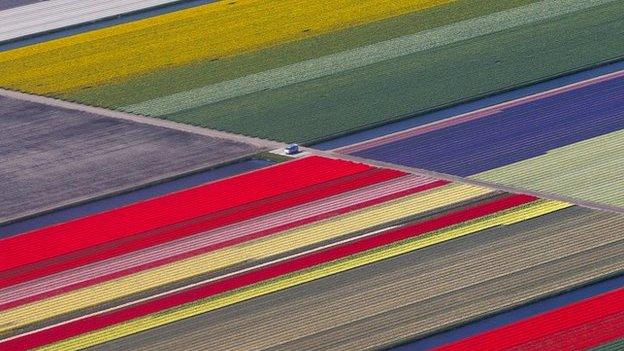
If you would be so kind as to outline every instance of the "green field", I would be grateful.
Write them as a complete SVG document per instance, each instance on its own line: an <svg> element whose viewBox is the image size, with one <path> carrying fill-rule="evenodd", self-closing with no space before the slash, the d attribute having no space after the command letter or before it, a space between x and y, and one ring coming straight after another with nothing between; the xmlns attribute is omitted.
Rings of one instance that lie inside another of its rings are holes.
<svg viewBox="0 0 624 351"><path fill-rule="evenodd" d="M527 26L424 52L339 74L278 89L256 93L166 116L171 120L279 140L309 142L398 119L422 112L538 81L620 57L624 54L624 1L532 26Z"/></svg>

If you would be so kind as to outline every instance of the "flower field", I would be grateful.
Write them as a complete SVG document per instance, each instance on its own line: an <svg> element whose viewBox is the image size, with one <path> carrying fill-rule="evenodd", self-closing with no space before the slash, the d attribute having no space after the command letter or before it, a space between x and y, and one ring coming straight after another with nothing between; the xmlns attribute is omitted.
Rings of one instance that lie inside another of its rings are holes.
<svg viewBox="0 0 624 351"><path fill-rule="evenodd" d="M166 5L175 1L169 0L142 0L129 2L125 1L89 2L78 0L58 0L42 2L37 0L32 1L10 0L5 9L0 4L0 10L5 10L0 13L0 19L4 24L0 31L0 43L14 41L43 34L50 31L59 31L63 29L83 24L113 17L120 17L126 14ZM46 17L46 21L41 21L41 17Z"/></svg>
<svg viewBox="0 0 624 351"><path fill-rule="evenodd" d="M617 290L552 311L545 313L541 315L452 344L435 349L440 351L463 350L472 350L483 347L498 349L549 350L575 350L591 348L620 337L622 333L621 327L624 323L624 289Z"/></svg>
<svg viewBox="0 0 624 351"><path fill-rule="evenodd" d="M620 350L624 339L624 53L624 0L219 0L46 1L10 0L0 4L0 350L393 350Z"/></svg>

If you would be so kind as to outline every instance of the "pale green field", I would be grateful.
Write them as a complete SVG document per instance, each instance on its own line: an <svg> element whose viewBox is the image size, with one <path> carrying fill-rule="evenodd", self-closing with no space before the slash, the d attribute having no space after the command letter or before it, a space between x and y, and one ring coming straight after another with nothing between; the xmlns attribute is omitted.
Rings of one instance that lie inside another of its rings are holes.
<svg viewBox="0 0 624 351"><path fill-rule="evenodd" d="M619 131L556 149L544 155L478 174L471 178L498 183L506 185L566 196L579 199L617 206L624 206L624 157L624 131Z"/></svg>

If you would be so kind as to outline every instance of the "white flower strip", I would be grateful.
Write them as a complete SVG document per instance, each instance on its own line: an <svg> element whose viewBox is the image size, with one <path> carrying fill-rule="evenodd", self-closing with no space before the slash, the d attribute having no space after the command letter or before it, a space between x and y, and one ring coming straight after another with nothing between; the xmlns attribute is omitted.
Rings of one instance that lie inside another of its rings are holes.
<svg viewBox="0 0 624 351"><path fill-rule="evenodd" d="M178 0L108 0L104 1L98 0L50 0L0 11L0 42L27 37L81 24L121 15L128 13L173 3Z"/></svg>

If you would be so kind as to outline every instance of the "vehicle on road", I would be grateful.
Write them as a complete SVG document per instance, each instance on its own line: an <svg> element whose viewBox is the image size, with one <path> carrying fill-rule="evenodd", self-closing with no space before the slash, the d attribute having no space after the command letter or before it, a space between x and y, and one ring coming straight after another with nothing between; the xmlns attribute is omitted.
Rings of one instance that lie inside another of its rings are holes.
<svg viewBox="0 0 624 351"><path fill-rule="evenodd" d="M298 144L290 144L285 147L284 152L287 155L292 155L296 154L300 152Z"/></svg>

